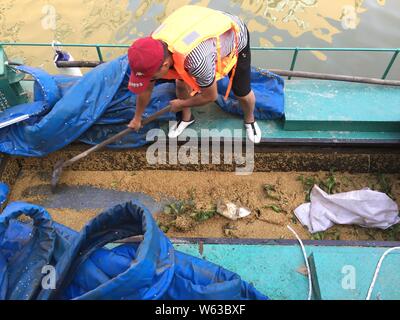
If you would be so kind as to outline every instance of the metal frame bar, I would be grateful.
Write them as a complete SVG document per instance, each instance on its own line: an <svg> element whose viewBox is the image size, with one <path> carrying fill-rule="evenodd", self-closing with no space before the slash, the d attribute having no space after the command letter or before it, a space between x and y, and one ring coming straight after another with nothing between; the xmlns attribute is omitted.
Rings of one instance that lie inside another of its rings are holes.
<svg viewBox="0 0 400 320"><path fill-rule="evenodd" d="M386 79L386 78L390 71L397 57L400 52L400 50L396 50L396 51L393 56L389 63L389 64L384 73L382 77L382 79Z"/></svg>
<svg viewBox="0 0 400 320"><path fill-rule="evenodd" d="M290 71L293 71L295 67L295 63L296 64L299 51L299 50L297 47L294 51L294 52L291 64ZM290 76L288 78L290 81L292 77Z"/></svg>
<svg viewBox="0 0 400 320"><path fill-rule="evenodd" d="M99 59L100 62L104 62L101 50L101 47L97 46L96 47L96 48Z"/></svg>
<svg viewBox="0 0 400 320"><path fill-rule="evenodd" d="M197 245L201 243L203 244L226 245L274 245L289 246L298 245L298 240L282 239L244 239L222 238L171 238L171 242L174 244L190 244ZM376 247L383 248L400 246L400 242L396 241L358 241L350 240L352 241L344 240L303 240L304 245L309 246L324 246L331 247L335 246L340 247Z"/></svg>
<svg viewBox="0 0 400 320"><path fill-rule="evenodd" d="M392 52L394 53L385 70L383 75L380 79L385 79L390 72L400 52L400 48L317 48L281 47L251 47L251 50L256 51L293 51L293 57L291 62L291 66L290 70L293 71L295 68L298 56L299 53L305 51L305 52L312 51L335 52ZM101 48L127 48L131 45L123 44L62 44L63 47L83 47L96 48L97 54L101 62L104 62L102 53ZM0 42L0 46L15 46L46 47L50 47L53 45L50 43L20 43L4 42Z"/></svg>
<svg viewBox="0 0 400 320"><path fill-rule="evenodd" d="M306 52L311 51L337 52L382 52L394 52L393 56L389 62L381 79L385 79L391 70L395 61L398 56L400 52L400 48L312 48L276 47L271 48L255 47L250 48L254 51L292 51L294 52L292 60L291 65L290 71L294 71L299 52L304 51ZM292 77L288 77L289 81Z"/></svg>

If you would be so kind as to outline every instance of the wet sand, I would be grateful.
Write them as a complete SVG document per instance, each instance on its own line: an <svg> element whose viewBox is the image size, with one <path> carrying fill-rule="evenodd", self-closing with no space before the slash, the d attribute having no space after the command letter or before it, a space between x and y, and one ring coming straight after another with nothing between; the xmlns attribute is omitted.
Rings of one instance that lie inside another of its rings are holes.
<svg viewBox="0 0 400 320"><path fill-rule="evenodd" d="M66 171L59 184L74 187L89 186L117 192L140 193L150 196L156 201L163 201L167 198L194 204L188 210L173 214L161 209L157 212L153 212L161 227L170 237L209 237L213 238L224 237L245 238L294 239L286 226L290 225L298 232L302 239L331 240L400 240L400 233L392 229L384 231L353 226L336 226L321 234L311 235L306 228L302 227L292 211L306 201L308 189L303 185L304 180L327 184L328 179L334 177L333 193L362 189L364 187L387 192L399 203L400 197L400 174L381 175L320 172L265 172L255 173L249 176L239 176L226 172L155 171L132 172L122 171ZM49 187L48 174L38 171L24 171L14 186L10 200L26 201L35 203L43 201L50 195L42 190ZM79 207L79 210L53 207L49 210L55 220L77 230L97 214L105 208L89 208ZM215 213L215 208L218 201L229 201L250 209L253 214L240 220L232 221ZM200 222L193 213L201 216ZM209 212L213 213L208 217Z"/></svg>

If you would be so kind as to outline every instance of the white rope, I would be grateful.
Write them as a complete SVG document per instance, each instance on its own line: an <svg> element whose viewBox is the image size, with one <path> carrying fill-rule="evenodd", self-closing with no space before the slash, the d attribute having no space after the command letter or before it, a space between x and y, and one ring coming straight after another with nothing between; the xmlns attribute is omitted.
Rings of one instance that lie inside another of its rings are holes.
<svg viewBox="0 0 400 320"><path fill-rule="evenodd" d="M306 251L304 245L302 241L298 235L294 230L293 228L292 228L288 225L287 227L295 236L299 242L301 247L306 265L307 269L309 286L308 300L311 300L312 296L312 285L311 272L308 261Z"/></svg>
<svg viewBox="0 0 400 320"><path fill-rule="evenodd" d="M379 261L377 265L373 279L368 292L366 300L370 300L375 284L383 262L387 255L393 251L398 250L400 250L400 247L395 247L386 251L382 256Z"/></svg>

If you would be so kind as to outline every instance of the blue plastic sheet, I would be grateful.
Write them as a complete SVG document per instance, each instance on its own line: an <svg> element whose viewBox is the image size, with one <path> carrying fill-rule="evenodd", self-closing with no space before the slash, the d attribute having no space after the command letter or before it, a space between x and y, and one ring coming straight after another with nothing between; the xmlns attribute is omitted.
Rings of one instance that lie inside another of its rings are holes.
<svg viewBox="0 0 400 320"><path fill-rule="evenodd" d="M37 102L18 105L11 108L9 108L4 111L0 113L0 124L10 121L25 115L29 116L29 120L25 120L25 123L33 124L37 121L39 116L46 114L50 109L47 103L43 101L37 101ZM5 129L0 129L1 130L7 130Z"/></svg>
<svg viewBox="0 0 400 320"><path fill-rule="evenodd" d="M250 299L268 299L251 285L241 280L238 275L212 263L175 251L171 242L160 230L149 211L139 203L128 203L109 209L92 220L78 233L52 221L49 214L42 207L20 202L10 204L0 216L0 299L138 299L227 299L231 300ZM55 290L43 289L41 283L43 267L49 265L54 266L57 274ZM125 244L111 248L104 245L134 235L144 235L144 239L140 244ZM25 224L16 220L22 213L33 219L34 224Z"/></svg>
<svg viewBox="0 0 400 320"><path fill-rule="evenodd" d="M284 96L284 82L283 78L266 70L252 68L251 75L251 85L256 97L256 103L254 113L255 119L260 120L273 120L282 118L284 115L284 105L285 101ZM235 98L232 91L226 102L221 94L216 102L224 111L242 116L244 115L239 103ZM226 91L230 80L227 77L218 82L218 91L222 93Z"/></svg>
<svg viewBox="0 0 400 320"><path fill-rule="evenodd" d="M34 101L43 101L47 104L50 109L52 107L62 98L61 91L54 77L49 74L43 70L27 66L20 66L16 68L22 72L29 74L35 79L34 88Z"/></svg>
<svg viewBox="0 0 400 320"><path fill-rule="evenodd" d="M26 300L35 298L37 290L40 286L42 277L41 273L42 267L50 263L54 248L56 239L50 216L43 208L30 205L25 205L21 203L13 203L6 208L0 218L0 269L2 272L0 275L0 298L13 300L22 299ZM16 223L16 219L23 213L35 222L35 236L30 238L28 234L32 234L32 228L26 225Z"/></svg>
<svg viewBox="0 0 400 320"><path fill-rule="evenodd" d="M4 183L0 182L0 207L5 203L8 197L10 191L8 185Z"/></svg>
<svg viewBox="0 0 400 320"><path fill-rule="evenodd" d="M109 125L127 124L134 115L136 97L126 88L129 77L128 63L126 55L99 66L82 77L60 76L51 76L41 70L28 67L20 67L21 71L29 73L37 79L34 90L35 103L35 115L42 109L46 111L34 122L24 122L13 125L0 130L0 152L13 155L28 156L44 156L65 146L78 139L91 144L97 144L116 130L109 130ZM168 105L169 101L175 98L175 92L174 85L169 83L159 84L154 91L150 104L143 116L146 117ZM125 139L131 143L124 146L126 147L133 146L137 147L146 144L143 134L152 127L153 125L142 129L139 133L133 133ZM160 121L164 120L175 119L174 113L167 113ZM122 144L111 145L110 147L118 147Z"/></svg>

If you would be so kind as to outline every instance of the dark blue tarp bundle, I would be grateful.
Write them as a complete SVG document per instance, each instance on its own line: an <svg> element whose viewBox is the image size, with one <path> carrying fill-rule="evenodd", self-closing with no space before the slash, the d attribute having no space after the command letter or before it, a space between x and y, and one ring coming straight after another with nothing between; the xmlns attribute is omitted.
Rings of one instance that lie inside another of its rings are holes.
<svg viewBox="0 0 400 320"><path fill-rule="evenodd" d="M255 119L260 120L268 120L281 119L284 115L284 80L279 76L266 70L252 68L251 75L251 85L256 97L256 103L254 113ZM243 111L239 104L238 100L235 99L232 91L228 100L225 100L221 94L216 102L224 111L242 116L243 116ZM218 82L218 91L222 93L226 92L230 80L227 77Z"/></svg>
<svg viewBox="0 0 400 320"><path fill-rule="evenodd" d="M36 80L34 91L35 102L31 104L28 113L36 116L26 122L23 122L0 129L0 151L8 154L26 156L44 156L61 148L78 139L86 143L97 144L107 137L125 128L127 123L134 117L136 98L127 88L129 76L129 68L126 55L115 60L101 65L82 77L60 76L52 76L39 69L27 67L18 67L21 71L31 74ZM143 116L146 117L168 105L169 101L175 98L175 85L171 83L163 83L156 86L150 104ZM132 133L119 144L109 147L139 147L145 144L145 133L159 124L155 122L145 127L137 133ZM9 120L18 114L11 108L4 114L0 114L0 123ZM169 113L160 118L159 121L174 120L176 115Z"/></svg>
<svg viewBox="0 0 400 320"><path fill-rule="evenodd" d="M79 234L52 221L49 214L42 207L20 202L14 202L9 205L0 216L0 299L147 299L234 299L268 299L251 285L241 280L239 276L212 263L175 251L169 239L162 233L148 210L139 204L129 203L117 206L102 213L87 224ZM52 265L56 273L55 290L42 289L43 267ZM135 235L144 235L144 240L139 244L126 244L111 248L103 246L109 243ZM26 224L15 220L23 214L31 218L34 223Z"/></svg>
<svg viewBox="0 0 400 320"><path fill-rule="evenodd" d="M0 182L0 208L2 204L5 203L8 197L9 193L9 188L7 184Z"/></svg>
<svg viewBox="0 0 400 320"><path fill-rule="evenodd" d="M21 71L30 74L35 78L34 93L34 102L14 107L0 114L0 123L11 120L23 114L31 115L29 120L0 129L0 152L13 155L41 157L60 149L76 140L90 144L96 144L125 129L127 124L134 116L136 105L136 96L127 89L130 70L126 55L97 67L82 77L77 77L62 75L52 76L39 69L23 66L17 68ZM262 72L254 69L252 73L252 86L255 92L257 100L255 113L256 119L277 119L282 117L284 112L283 79L266 71ZM146 144L146 134L150 129L159 128L161 121L175 120L175 114L167 113L156 121L145 126L138 133L134 132L124 138L119 142L108 147L115 148L136 148ZM168 105L169 101L176 98L174 83L158 83L155 88L149 106L145 109L144 118ZM217 102L223 110L237 114L242 114L240 107L233 96L225 102L221 95ZM220 94L225 94L228 79L222 79L218 85Z"/></svg>

